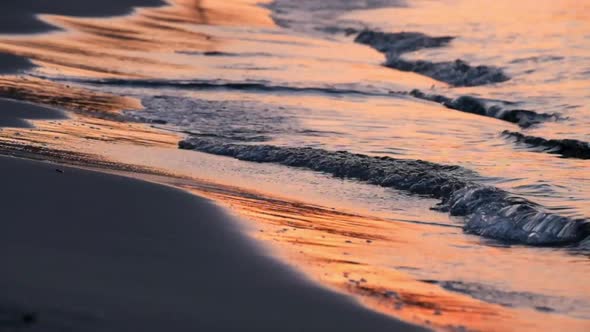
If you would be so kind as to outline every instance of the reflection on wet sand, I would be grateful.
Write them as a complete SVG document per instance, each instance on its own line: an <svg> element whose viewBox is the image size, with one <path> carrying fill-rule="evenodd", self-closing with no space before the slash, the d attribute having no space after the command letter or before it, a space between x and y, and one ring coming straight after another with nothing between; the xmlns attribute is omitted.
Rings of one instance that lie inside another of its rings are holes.
<svg viewBox="0 0 590 332"><path fill-rule="evenodd" d="M582 320L570 319L557 316L548 318L532 310L512 309L479 301L468 296L446 291L426 281L415 280L402 272L389 268L387 256L391 253L397 253L414 250L419 247L438 246L425 242L423 235L426 225L414 225L344 212L300 202L287 200L237 188L186 181L172 181L175 185L222 203L243 218L254 221L251 235L270 244L292 263L300 267L314 279L339 291L355 295L365 304L378 311L445 330L459 331L463 329L493 331L520 330L536 330L535 326L529 325L530 321L542 320L545 328L553 330L567 326L574 330L582 330L586 323ZM440 246L438 256L453 255L453 250L446 250Z"/></svg>
<svg viewBox="0 0 590 332"><path fill-rule="evenodd" d="M33 121L35 127L31 129L23 129L3 128L0 132L0 141L23 145L59 147L72 150L79 144L84 144L78 140L90 140L128 142L136 144L174 147L178 138L175 134L159 131L141 124L127 123L119 121L121 117L120 111L128 109L141 109L141 104L137 99L108 94L27 76L0 76L0 97L25 101L37 104L56 107L70 111L69 120Z"/></svg>
<svg viewBox="0 0 590 332"><path fill-rule="evenodd" d="M451 259L459 251L424 238L424 232L431 232L428 225L423 225L376 218L283 198L245 189L172 174L160 169L114 162L107 159L96 160L97 156L74 152L84 139L69 137L67 142L78 146L60 152L50 149L26 149L18 144L1 144L4 151L23 156L29 153L56 161L101 168L115 172L132 171L124 174L185 189L220 203L244 219L252 222L247 225L252 236L271 246L273 250L314 280L343 293L353 295L366 305L376 310L407 320L446 330L457 331L465 328L488 331L525 330L536 330L536 324L529 325L531 321L543 320L543 325L549 329L566 326L574 330L582 330L586 322L555 315L549 319L532 310L510 308L483 302L466 295L447 291L428 281L417 280L402 271L411 268L411 264L396 269L391 268L391 254L406 256L409 262L426 257L423 253L437 254L428 258L433 261ZM490 246L484 255L503 254ZM450 232L461 233L460 229L450 228Z"/></svg>
<svg viewBox="0 0 590 332"><path fill-rule="evenodd" d="M26 76L0 76L0 97L27 101L35 103L58 107L76 113L99 118L115 118L120 110L127 109L136 109L141 108L140 102L134 98L124 97L102 93L82 88L64 84L57 83L47 80Z"/></svg>
<svg viewBox="0 0 590 332"><path fill-rule="evenodd" d="M53 15L40 15L41 19L66 31L33 36L0 36L0 51L27 57L43 67L39 70L71 76L128 77L158 77L157 72L175 72L182 73L190 67L157 60L163 51L172 51L180 49L192 51L210 50L218 41L211 36L201 32L191 30L187 24L274 26L264 9L252 6L253 1L241 1L237 3L225 4L218 2L185 0L173 2L169 7L139 9L131 16L116 18L81 18ZM132 55L138 51L149 51L151 54Z"/></svg>
<svg viewBox="0 0 590 332"><path fill-rule="evenodd" d="M382 218L280 197L270 193L216 183L176 173L128 158L117 158L104 149L89 149L91 144L106 142L120 147L143 146L175 150L180 137L172 132L141 124L121 121L121 111L143 108L138 99L55 82L41 77L69 76L97 78L167 78L189 74L198 77L206 68L185 55L176 52L204 52L245 50L262 45L281 45L285 58L277 57L263 60L273 78L283 79L293 75L294 70L310 70L309 81L356 81L359 72L376 81L411 82L416 87L431 86L433 81L413 74L389 72L379 67L355 61L354 57L381 57L371 50L346 53L351 62L333 65L325 70L325 59L340 51L327 48L328 42L310 41L300 37L275 36L269 33L226 43L235 30L217 31L210 26L274 28L267 9L256 6L256 0L213 1L173 0L170 6L137 10L132 16L107 19L77 18L42 14L43 20L67 30L39 36L0 36L0 51L29 57L40 67L33 73L37 76L0 76L0 96L59 107L71 111L71 119L64 121L35 121L33 130L3 128L0 132L0 150L4 153L41 158L67 163L105 168L114 171L134 170L130 175L183 188L214 200L230 208L233 212L250 221L251 235L272 248L309 277L341 292L354 296L371 308L407 320L446 330L535 331L541 326L547 330L584 330L588 321L558 314L548 315L537 310L516 308L485 302L468 295L447 290L428 280L420 280L405 271L424 267L430 261L476 260L482 257L506 258L510 252L491 246L482 246L476 256L463 257L459 246L470 246L474 240L462 234L460 227L449 223L444 232L429 225ZM281 105L309 102L320 108L336 107L364 114L368 117L401 123L413 115L389 116L390 106L383 101L382 106L371 108L361 103L315 98L267 96L261 99ZM315 43L322 45L319 57L292 64L287 57L291 55L303 57ZM440 149L461 144L461 139L442 141L440 132L419 134L440 145ZM456 123L473 121L467 115L450 113L447 132L461 132ZM319 127L339 127L336 117L327 115L325 119L309 119L310 123ZM444 233L455 235L459 239L451 244L430 240L424 235ZM429 117L429 106L411 109L414 117ZM398 133L403 139L415 137L417 130L412 127ZM367 130L367 140L375 140L379 130ZM240 68L238 58L232 73L252 73ZM226 60L202 59L215 67ZM545 259L560 262L558 257L549 253ZM530 283L540 288L541 280L533 278ZM288 70L273 72L272 68L287 66ZM412 107L404 101L398 101L406 110ZM483 120L482 126L491 126L493 120ZM206 72L213 76L228 71ZM571 277L575 282L581 279L577 273ZM158 159L158 155L150 155L146 159ZM499 271L496 280L507 271ZM522 254L528 260L534 255ZM203 25L197 29L189 24ZM494 273L492 266L485 272ZM581 292L588 286L580 285Z"/></svg>

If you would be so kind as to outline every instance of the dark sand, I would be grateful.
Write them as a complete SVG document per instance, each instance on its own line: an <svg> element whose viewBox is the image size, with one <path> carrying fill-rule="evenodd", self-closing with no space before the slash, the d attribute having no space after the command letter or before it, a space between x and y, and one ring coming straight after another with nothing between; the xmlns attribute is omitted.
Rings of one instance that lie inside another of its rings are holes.
<svg viewBox="0 0 590 332"><path fill-rule="evenodd" d="M24 71L31 69L35 67L27 58L10 54L0 53L0 74L18 74ZM0 6L0 10L2 9Z"/></svg>
<svg viewBox="0 0 590 332"><path fill-rule="evenodd" d="M0 98L0 127L32 128L32 125L25 120L35 120L44 119L48 120L53 119L65 119L68 117L62 112L55 109L28 103Z"/></svg>
<svg viewBox="0 0 590 332"><path fill-rule="evenodd" d="M282 264L266 256L240 232L238 224L209 202L175 189L112 175L0 156L0 226L0 290L0 331L126 331L413 331L421 329L367 310L346 297L321 288L297 275ZM126 14L135 6L162 5L161 0L123 0L91 1L69 0L3 0L0 6L0 33L25 33L46 31L53 28L34 17L35 12L79 16L104 16ZM27 119L62 119L64 114L53 109L9 100L0 99L0 126L29 127ZM0 73L16 73L32 68L32 64L23 58L0 53Z"/></svg>
<svg viewBox="0 0 590 332"><path fill-rule="evenodd" d="M8 33L12 34L21 33L38 33L54 29L56 28L36 18L34 14L53 14L73 16L92 17L97 17L121 15L129 13L133 7L142 6L160 6L166 3L162 0L96 0L92 1L84 0L1 0L0 9L0 33Z"/></svg>
<svg viewBox="0 0 590 332"><path fill-rule="evenodd" d="M0 332L26 326L28 331L372 331L411 331L420 329L365 309L345 297L320 288L296 275L283 265L265 256L238 231L238 225L211 203L175 189L117 176L7 157L0 157L0 179L3 189L0 193L2 223L0 234L2 272L0 276Z"/></svg>

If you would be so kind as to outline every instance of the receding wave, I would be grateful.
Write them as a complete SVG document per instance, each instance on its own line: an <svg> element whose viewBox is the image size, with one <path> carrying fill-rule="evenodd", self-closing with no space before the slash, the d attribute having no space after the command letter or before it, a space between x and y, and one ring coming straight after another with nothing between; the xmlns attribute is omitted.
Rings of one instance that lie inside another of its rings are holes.
<svg viewBox="0 0 590 332"><path fill-rule="evenodd" d="M379 97L386 97L410 95L415 98L438 103L450 109L490 117L517 124L521 127L525 128L545 122L565 119L559 113L540 113L531 110L510 108L515 103L467 96L452 98L437 94L429 94L417 89L408 92L402 91L380 90L374 87L366 87L344 84L316 86L274 84L266 81L249 81L207 80L169 80L147 79L123 79L115 78L95 79L67 78L67 81L85 84L121 86L140 88L169 88L193 90L233 90L268 93L293 93L354 96Z"/></svg>
<svg viewBox="0 0 590 332"><path fill-rule="evenodd" d="M523 128L549 121L555 121L563 119L558 113L538 113L532 110L518 109L514 109L508 108L514 103L499 101L495 101L469 96L461 96L457 98L452 98L436 94L428 94L416 89L409 92L413 97L424 100L439 103L448 108L464 112L490 117L517 124Z"/></svg>
<svg viewBox="0 0 590 332"><path fill-rule="evenodd" d="M306 86L274 84L266 81L249 81L207 80L169 80L147 79L93 79L67 78L66 81L79 83L97 85L107 85L133 87L148 88L164 88L168 87L181 89L204 90L235 90L259 92L272 92L305 93L335 95L351 95L374 96L389 97L393 94L388 91L378 91L366 89L357 89L346 84L339 84L319 86Z"/></svg>
<svg viewBox="0 0 590 332"><path fill-rule="evenodd" d="M517 143L523 143L534 148L540 149L538 151L554 154L558 154L567 158L590 159L590 143L574 139L546 139L541 137L525 135L521 133L504 130L502 133L503 136L514 139Z"/></svg>
<svg viewBox="0 0 590 332"><path fill-rule="evenodd" d="M236 100L229 98L221 100L212 100L157 95L142 98L143 110L130 110L123 113L132 120L154 124L173 126L187 134L203 137L213 137L245 142L259 142L266 141L281 134L297 133L303 131L298 122L289 115L287 109L282 112L269 112L271 106L262 102L251 100Z"/></svg>
<svg viewBox="0 0 590 332"><path fill-rule="evenodd" d="M506 241L531 245L561 245L577 243L590 235L590 224L585 220L577 220L555 214L532 202L495 187L480 184L475 181L477 174L459 166L444 165L418 160L395 159L390 157L374 157L342 151L335 152L314 148L297 148L266 145L250 145L230 143L219 140L196 137L191 137L179 142L179 148L232 157L240 160L263 163L272 163L324 172L340 178L354 179L372 184L406 191L415 194L441 199L437 209L448 212L452 215L465 217L464 231L490 238Z"/></svg>
<svg viewBox="0 0 590 332"><path fill-rule="evenodd" d="M505 74L501 68L483 65L473 66L466 62L459 59L452 61L438 62L434 62L422 60L408 60L400 57L405 53L422 49L445 46L454 38L450 36L432 37L421 33L413 32L390 33L378 32L367 30L359 33L355 39L356 42L370 46L385 54L386 58L385 66L403 71L408 71L418 73L449 84L455 86L476 86L507 81L511 78Z"/></svg>
<svg viewBox="0 0 590 332"><path fill-rule="evenodd" d="M550 296L536 293L511 291L480 283L455 280L445 280L441 281L433 280L421 280L424 282L436 284L445 289L451 291L461 293L486 302L498 304L507 307L526 307L543 312L551 312L566 313L571 311L580 306L587 306L588 304L578 300L562 297Z"/></svg>

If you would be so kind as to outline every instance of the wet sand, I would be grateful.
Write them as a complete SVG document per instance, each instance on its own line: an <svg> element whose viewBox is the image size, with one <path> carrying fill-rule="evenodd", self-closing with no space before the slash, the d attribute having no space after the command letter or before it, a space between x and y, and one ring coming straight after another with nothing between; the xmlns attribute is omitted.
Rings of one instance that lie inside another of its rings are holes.
<svg viewBox="0 0 590 332"><path fill-rule="evenodd" d="M265 256L238 231L239 225L209 202L175 189L112 175L7 157L0 157L0 176L4 187L1 193L3 228L0 237L3 249L0 253L3 269L0 280L3 291L0 301L0 330L27 326L32 331L74 330L79 331L315 331L411 331L420 329L366 310L345 297L320 288L304 280L279 263Z"/></svg>
<svg viewBox="0 0 590 332"><path fill-rule="evenodd" d="M50 3L21 4L10 0L11 10L23 18L17 35L0 35L0 52L12 53L11 64L0 56L0 72L15 74L35 66L32 75L0 76L0 96L64 110L69 120L35 121L54 116L43 107L32 106L34 112L26 116L19 110L0 106L0 124L21 128L0 128L0 155L12 154L37 160L45 159L68 165L122 171L128 176L184 189L214 201L247 223L245 234L225 215L216 221L239 233L238 238L249 235L267 246L260 254L271 255L319 285L343 292L374 311L435 329L492 331L587 330L586 278L588 271L583 262L551 248L502 247L462 233L460 221L431 210L432 205L428 199L404 196L351 181L341 181L319 174L267 164L253 164L222 157L177 149L178 142L186 138L176 125L188 119L190 132L233 134L262 122L264 133L290 144L281 131L302 134L304 144L318 132L331 137L354 123L351 141L347 135L332 141L321 139L327 150L341 150L333 145L359 148L361 153L398 154L414 159L450 164L473 161L473 156L511 156L532 168L553 163L540 154L514 153L512 143L496 137L500 130L517 130L512 123L406 98L414 88L425 91L443 84L418 74L382 67L383 55L367 47L336 36L316 38L314 34L300 36L276 27L270 11L257 0L218 1L169 0L169 6L138 9L131 15L115 17L107 15L131 13L131 6L152 5L155 1L127 0L85 5L69 0L57 0ZM107 280L108 295L82 287L53 291L76 303L30 302L0 298L0 318L7 327L37 321L38 330L112 330L115 325L138 331L146 328L125 325L127 321L141 320L157 311L179 324L186 324L188 296L149 279L140 280L145 296L157 304L137 304L140 290L126 276L119 286ZM182 255L173 263L141 254L145 247L133 237L141 264L153 264L138 271L174 266L175 275L157 282L175 282L190 256ZM205 281L217 289L214 308L230 301L237 287L251 288L253 272L221 292L229 279ZM126 261L100 257L92 249L88 265L95 259L114 276ZM249 292L239 306L278 316ZM290 312L302 322L316 323L316 318L294 309ZM550 175L555 180L572 177L569 166ZM157 226L186 230L163 216ZM255 76L268 83L256 86L239 84ZM201 256L193 255L203 274L218 271L198 262ZM147 234L171 242L168 230ZM208 305L196 306L194 316L208 315ZM40 34L25 34L28 25L41 31L64 30ZM109 299L121 294L124 300L115 309ZM178 286L197 294L198 287L185 283ZM367 151L367 141L387 148ZM104 209L102 198L87 209ZM230 319L242 309L226 307ZM212 330L206 322L196 326L195 330ZM165 322L155 330L177 330L176 325L163 328ZM481 174L493 174L500 168L490 167ZM47 253L48 261L63 261ZM567 202L583 207L584 200ZM443 89L442 96L458 97ZM287 270L285 278L298 278ZM299 109L303 102L312 112ZM49 13L35 18L32 12ZM373 330L368 325L356 330ZM472 139L484 135L484 142ZM132 223L139 230L145 224ZM155 218L145 226L156 225ZM460 89L459 94L473 95ZM135 271L123 269L125 275Z"/></svg>
<svg viewBox="0 0 590 332"><path fill-rule="evenodd" d="M34 66L27 58L5 53L0 53L0 73L5 74L16 74L21 72L27 70L34 68Z"/></svg>
<svg viewBox="0 0 590 332"><path fill-rule="evenodd" d="M55 109L17 101L6 99L0 99L0 127L5 127L30 128L33 126L25 120L45 119L67 119L67 116L61 111Z"/></svg>
<svg viewBox="0 0 590 332"><path fill-rule="evenodd" d="M132 7L137 6L160 6L166 3L161 0L111 0L94 2L71 0L47 1L32 1L6 0L2 2L2 10L0 13L0 33L37 33L55 29L56 28L39 19L34 15L38 13L91 17L122 15L130 12Z"/></svg>
<svg viewBox="0 0 590 332"><path fill-rule="evenodd" d="M281 263L270 258L241 232L239 225L211 202L176 189L122 177L45 163L1 156L0 161L0 176L3 186L1 194L3 227L0 237L3 248L0 255L3 268L0 284L4 290L0 299L0 331L24 328L31 331L301 331L412 331L421 329L368 310L347 297L324 289L302 278ZM103 16L127 13L134 5L162 5L160 0L134 1L134 0L92 4L69 1L29 4L14 1L2 4L0 33L23 33L47 31L54 28L33 16L37 12L81 16ZM33 127L27 120L65 120L65 114L52 108L0 98L0 129ZM34 67L27 58L0 53L0 74L15 74Z"/></svg>

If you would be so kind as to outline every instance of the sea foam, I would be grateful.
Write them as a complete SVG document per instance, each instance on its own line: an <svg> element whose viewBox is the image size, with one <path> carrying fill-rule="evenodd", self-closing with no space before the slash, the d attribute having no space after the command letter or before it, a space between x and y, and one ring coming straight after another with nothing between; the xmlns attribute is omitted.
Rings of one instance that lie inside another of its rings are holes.
<svg viewBox="0 0 590 332"><path fill-rule="evenodd" d="M389 157L375 157L343 151L337 152L314 148L283 147L270 145L251 145L230 143L220 140L197 137L190 137L178 143L179 148L232 157L240 160L263 163L272 163L318 171L340 178L353 179L376 185L403 190L411 193L441 199L437 209L448 212L453 215L465 217L464 231L490 238L517 243L532 245L561 245L577 243L590 235L590 224L584 220L577 220L550 212L534 202L515 196L504 190L476 182L478 174L458 166L438 164L419 160L397 159Z"/></svg>

